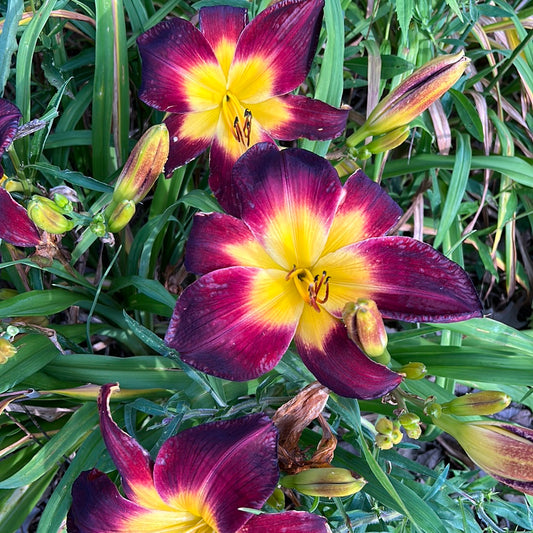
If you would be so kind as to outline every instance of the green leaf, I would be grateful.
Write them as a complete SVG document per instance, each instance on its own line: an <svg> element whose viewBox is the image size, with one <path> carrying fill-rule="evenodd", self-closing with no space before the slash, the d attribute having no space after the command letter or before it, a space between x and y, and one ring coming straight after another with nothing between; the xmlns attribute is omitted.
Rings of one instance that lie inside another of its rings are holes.
<svg viewBox="0 0 533 533"><path fill-rule="evenodd" d="M413 15L414 9L414 0L398 0L393 4L397 14L399 24L403 34L406 35L409 33L409 26Z"/></svg>
<svg viewBox="0 0 533 533"><path fill-rule="evenodd" d="M18 24L22 16L24 5L23 0L12 0L7 3L7 12L6 10L4 21L0 35L0 49L2 52L0 55L0 98L3 94L5 85L9 76L12 56L17 48L17 44L16 37L18 28Z"/></svg>
<svg viewBox="0 0 533 533"><path fill-rule="evenodd" d="M27 167L36 169L46 176L56 180L58 180L85 188L89 190L97 191L107 193L107 192L111 193L113 191L113 187L78 172L67 169L63 170L56 166L48 163L41 162L33 164L27 165Z"/></svg>
<svg viewBox="0 0 533 533"><path fill-rule="evenodd" d="M177 201L187 206L195 208L203 212L224 212L216 200L211 194L204 190L199 189L195 189L186 194Z"/></svg>
<svg viewBox="0 0 533 533"><path fill-rule="evenodd" d="M52 289L48 290L36 290L16 295L6 300L0 301L0 318L7 318L27 316L52 315L60 312L78 303L85 298L81 295L64 289Z"/></svg>
<svg viewBox="0 0 533 533"><path fill-rule="evenodd" d="M454 101L458 113L461 120L461 124L466 128L471 135L482 143L484 139L482 123L478 113L474 106L463 93L450 88L448 92Z"/></svg>

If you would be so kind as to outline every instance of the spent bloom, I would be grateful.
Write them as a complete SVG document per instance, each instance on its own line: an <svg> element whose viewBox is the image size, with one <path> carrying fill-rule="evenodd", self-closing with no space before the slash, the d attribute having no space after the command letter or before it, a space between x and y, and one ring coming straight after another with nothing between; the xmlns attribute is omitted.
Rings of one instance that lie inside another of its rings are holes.
<svg viewBox="0 0 533 533"><path fill-rule="evenodd" d="M41 243L40 235L37 229L33 223L29 218L25 209L15 201L7 190L0 185L0 238L14 245L25 247L35 246ZM21 114L18 108L5 99L0 99L0 159L11 143L18 129L18 124L21 117ZM0 184L2 183L4 175L2 166L0 164Z"/></svg>
<svg viewBox="0 0 533 533"><path fill-rule="evenodd" d="M449 415L443 415L433 419L433 422L456 439L474 463L487 473L502 483L522 492L533 495L533 429L495 420L471 421L461 421Z"/></svg>
<svg viewBox="0 0 533 533"><path fill-rule="evenodd" d="M383 149L389 149L399 144L405 140L406 126L446 92L458 81L468 65L469 59L465 57L464 51L458 53L439 56L429 61L409 76L380 101L368 117L363 126L347 139L347 146L355 146L367 137L395 131L397 132L390 140L395 139L390 146L384 146Z"/></svg>
<svg viewBox="0 0 533 533"><path fill-rule="evenodd" d="M246 149L260 141L291 140L303 137L317 140L337 137L344 129L349 109L337 109L317 100L289 93L303 83L308 73L316 50L322 18L323 0L282 0L267 8L249 23L246 10L229 6L204 7L199 12L199 29L180 17L164 21L142 35L138 40L142 63L142 83L139 94L142 101L155 108L169 113L166 123L170 136L170 151L166 174L193 159L210 146L210 185L225 209L228 205L226 189L233 164Z"/></svg>
<svg viewBox="0 0 533 533"><path fill-rule="evenodd" d="M203 213L195 217L186 252L185 267L201 277L183 292L176 305L165 340L189 364L207 373L234 380L254 379L275 367L294 337L298 352L307 367L323 385L344 396L363 398L376 398L395 388L402 377L367 357L348 336L341 318L345 304L363 298L374 301L383 317L411 321L456 321L481 315L480 304L470 279L462 269L428 245L411 238L385 235L398 221L402 209L376 184L358 170L342 185L335 170L326 160L310 152L298 149L279 150L268 142L251 147L235 165L232 176L233 212L239 212L238 217L220 213Z"/></svg>
<svg viewBox="0 0 533 533"><path fill-rule="evenodd" d="M277 431L268 417L258 414L227 421L208 423L184 431L168 439L162 446L154 462L148 452L114 422L109 411L109 397L116 386L108 384L102 387L99 399L100 426L105 444L122 478L123 497L111 480L103 473L95 469L82 473L73 485L72 494L73 499L67 522L68 533L120 532L151 533L167 532L184 533L194 531L200 533L265 533L269 531L304 533L309 532L326 533L330 531L324 518L309 513L292 511L283 513L254 515L240 508L260 509L275 489L278 481L277 452Z"/></svg>

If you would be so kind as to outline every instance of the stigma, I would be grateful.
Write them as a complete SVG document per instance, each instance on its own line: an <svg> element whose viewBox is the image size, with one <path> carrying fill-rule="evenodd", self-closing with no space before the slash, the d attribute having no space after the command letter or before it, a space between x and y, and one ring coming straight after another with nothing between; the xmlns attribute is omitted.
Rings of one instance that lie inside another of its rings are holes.
<svg viewBox="0 0 533 533"><path fill-rule="evenodd" d="M228 91L225 95L222 102L222 109L225 120L235 140L246 148L249 148L251 143L252 113L247 107L243 111L243 107L237 98L232 93Z"/></svg>
<svg viewBox="0 0 533 533"><path fill-rule="evenodd" d="M303 268L298 268L294 267L287 275L285 279L288 281L292 279L298 292L304 301L312 307L318 312L320 312L320 308L319 304L323 304L329 299L329 282L330 278L324 270L321 275L313 275L310 270ZM320 295L322 290L322 297Z"/></svg>

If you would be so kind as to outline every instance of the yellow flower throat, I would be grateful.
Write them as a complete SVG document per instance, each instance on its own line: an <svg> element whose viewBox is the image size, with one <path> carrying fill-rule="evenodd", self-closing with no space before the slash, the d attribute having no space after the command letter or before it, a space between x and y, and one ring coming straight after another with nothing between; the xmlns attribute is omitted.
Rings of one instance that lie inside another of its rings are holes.
<svg viewBox="0 0 533 533"><path fill-rule="evenodd" d="M222 100L222 113L229 130L233 133L233 136L237 142L243 145L247 148L250 146L251 138L252 115L251 111L246 107L243 112L243 107L237 98L228 90Z"/></svg>
<svg viewBox="0 0 533 533"><path fill-rule="evenodd" d="M288 281L292 279L298 292L305 302L318 312L320 312L320 308L318 304L323 304L328 300L329 294L329 282L330 278L324 270L321 275L313 276L309 269L295 267L287 274L286 279ZM323 296L319 296L322 290Z"/></svg>

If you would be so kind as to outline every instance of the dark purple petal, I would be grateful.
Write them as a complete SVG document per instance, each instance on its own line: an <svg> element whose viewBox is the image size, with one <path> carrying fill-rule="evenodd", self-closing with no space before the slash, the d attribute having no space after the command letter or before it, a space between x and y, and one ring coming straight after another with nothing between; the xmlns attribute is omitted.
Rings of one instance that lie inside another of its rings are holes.
<svg viewBox="0 0 533 533"><path fill-rule="evenodd" d="M179 351L182 360L201 371L231 380L241 381L255 378L269 371L274 367L285 352L294 334L303 304L292 283L287 282L283 271L241 267L231 267L208 273L186 289L178 300L165 339L167 345Z"/></svg>
<svg viewBox="0 0 533 533"><path fill-rule="evenodd" d="M188 114L172 114L165 120L165 124L169 132L169 155L165 167L165 173L166 177L170 177L173 171L177 168L191 161L208 148L212 141L212 138L208 136L203 138L189 137L181 133L184 120L189 120L193 112Z"/></svg>
<svg viewBox="0 0 533 533"><path fill-rule="evenodd" d="M368 178L361 170L357 170L353 175L348 178L344 185L344 189L346 193L344 200L337 210L323 254L324 255L350 244L370 238L384 235L397 223L402 213L401 208L396 204L382 187Z"/></svg>
<svg viewBox="0 0 533 533"><path fill-rule="evenodd" d="M11 143L18 129L18 125L21 117L21 113L15 105L4 99L0 99L0 158ZM1 171L0 176L1 178Z"/></svg>
<svg viewBox="0 0 533 533"><path fill-rule="evenodd" d="M259 56L272 77L270 92L271 96L288 93L303 83L310 69L315 53L322 21L323 0L281 0L267 8L248 24L242 33L236 48L234 63L247 62Z"/></svg>
<svg viewBox="0 0 533 533"><path fill-rule="evenodd" d="M222 81L224 77L214 53L210 45L202 33L189 22L179 17L161 22L140 36L137 40L142 61L142 81L139 93L140 99L148 105L160 110L176 113L181 113L189 111L201 111L207 108L200 105L194 100L194 89L200 81L198 76L207 72L216 74Z"/></svg>
<svg viewBox="0 0 533 533"><path fill-rule="evenodd" d="M247 226L240 220L222 213L202 213L195 215L186 248L185 266L188 271L198 275L202 275L215 270L232 266L249 266L265 268L276 268L277 266L260 246Z"/></svg>
<svg viewBox="0 0 533 533"><path fill-rule="evenodd" d="M289 511L277 514L263 514L253 516L237 533L330 533L330 529L325 518L315 515L311 513L295 511Z"/></svg>
<svg viewBox="0 0 533 533"><path fill-rule="evenodd" d="M276 125L267 129L273 138L281 140L292 140L300 138L305 138L313 140L323 140L335 138L342 134L346 126L349 111L348 107L339 109L331 106L321 101L298 95L287 95L279 97L290 117L287 121L278 121Z"/></svg>
<svg viewBox="0 0 533 533"><path fill-rule="evenodd" d="M377 363L368 358L348 337L344 326L341 321L334 318L323 309L319 313L310 306L305 306L301 321L295 336L295 340L298 352L306 366L320 382L334 392L343 396L362 399L372 399L380 397L397 387L403 378L383 365Z"/></svg>
<svg viewBox="0 0 533 533"><path fill-rule="evenodd" d="M247 10L224 5L205 7L199 10L200 30L209 43L216 54L219 45L230 46L235 47L241 33L248 22L248 17Z"/></svg>
<svg viewBox="0 0 533 533"><path fill-rule="evenodd" d="M241 507L260 509L273 491L278 480L277 453L277 431L268 417L259 414L255 414L238 419L204 424L184 431L164 443L157 457L154 469L154 477L157 490L168 504L178 508L193 500L201 507L202 517L206 513L214 518L216 530L222 533L235 533L251 516L237 509Z"/></svg>
<svg viewBox="0 0 533 533"><path fill-rule="evenodd" d="M509 486L514 489L523 493L528 494L533 496L533 481L519 481L491 474L497 481L504 484Z"/></svg>
<svg viewBox="0 0 533 533"><path fill-rule="evenodd" d="M15 201L7 191L0 187L0 239L4 240L16 246L26 247L35 246L41 243L40 234L36 227L29 217L25 209Z"/></svg>

